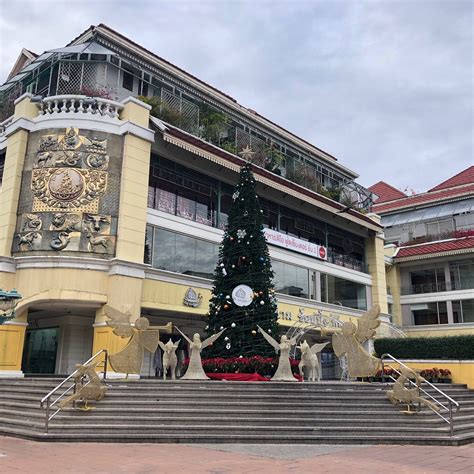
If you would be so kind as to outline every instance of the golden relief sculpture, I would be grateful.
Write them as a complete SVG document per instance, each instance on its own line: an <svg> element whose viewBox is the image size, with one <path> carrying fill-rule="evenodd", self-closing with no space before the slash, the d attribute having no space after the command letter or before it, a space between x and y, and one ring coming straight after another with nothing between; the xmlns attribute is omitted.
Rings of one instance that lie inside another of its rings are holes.
<svg viewBox="0 0 474 474"><path fill-rule="evenodd" d="M170 333L172 332L172 324L171 322L164 326L150 326L149 320L144 317L140 317L135 321L134 325L130 322L131 314L130 310L123 312L116 309L107 304L104 308L106 316L110 319L105 323L113 329L114 334L123 338L130 338L127 344L122 350L115 354L109 356L109 362L114 371L121 373L130 374L140 374L145 350L153 353L158 349L160 330Z"/></svg>
<svg viewBox="0 0 474 474"><path fill-rule="evenodd" d="M63 408L76 401L81 400L84 405L78 409L89 411L94 408L87 405L91 401L99 401L104 397L107 390L107 387L103 384L96 371L97 362L95 363L80 365L82 364L77 364L78 372L74 378L77 385L76 388L76 392L59 403L59 407ZM83 381L86 377L88 378L88 382Z"/></svg>
<svg viewBox="0 0 474 474"><path fill-rule="evenodd" d="M420 396L420 386L424 379L415 371L407 367L402 367L399 369L400 375L394 384L392 389L386 392L389 399L394 405L405 404L407 405L407 410L402 412L410 414L413 413L410 408L414 404L419 403L426 406L435 411L439 411L439 407L432 402ZM415 379L416 386L411 388L407 388L406 383L410 384L411 379Z"/></svg>
<svg viewBox="0 0 474 474"><path fill-rule="evenodd" d="M332 344L334 352L339 358L347 355L347 368L350 378L374 376L381 367L380 359L374 357L364 348L362 344L375 336L377 327L382 323L378 319L380 312L380 307L376 305L357 319L357 325L350 321L342 323L342 331L338 333L334 333L332 337Z"/></svg>

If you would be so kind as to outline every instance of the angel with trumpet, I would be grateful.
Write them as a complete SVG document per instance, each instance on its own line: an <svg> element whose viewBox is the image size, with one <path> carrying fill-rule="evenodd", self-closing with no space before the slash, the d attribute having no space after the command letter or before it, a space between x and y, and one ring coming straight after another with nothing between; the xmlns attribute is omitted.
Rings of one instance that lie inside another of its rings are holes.
<svg viewBox="0 0 474 474"><path fill-rule="evenodd" d="M159 331L162 330L171 334L172 328L171 322L164 326L150 326L149 320L145 317L139 317L133 325L130 321L131 315L130 307L124 313L109 305L105 305L104 309L106 316L110 319L105 323L113 329L114 334L123 338L130 338L125 347L117 353L109 356L109 361L113 370L120 373L125 373L127 378L129 374L140 374L143 362L144 352L145 349L153 353L157 350L159 339Z"/></svg>
<svg viewBox="0 0 474 474"><path fill-rule="evenodd" d="M190 350L191 352L189 364L185 374L181 378L181 380L209 380L202 367L201 354L202 350L215 342L222 334L226 328L202 341L201 340L199 333L195 333L192 340L187 337L177 326L176 328L189 344Z"/></svg>

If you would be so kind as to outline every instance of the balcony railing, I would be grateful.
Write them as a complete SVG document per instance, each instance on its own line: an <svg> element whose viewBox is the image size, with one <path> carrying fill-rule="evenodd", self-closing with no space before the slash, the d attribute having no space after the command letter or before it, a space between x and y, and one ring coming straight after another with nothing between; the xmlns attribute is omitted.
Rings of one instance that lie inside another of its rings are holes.
<svg viewBox="0 0 474 474"><path fill-rule="evenodd" d="M401 294L404 295L434 293L450 291L462 290L469 289L474 289L474 279L463 279L462 281L430 283L419 284L413 285L403 286L401 289Z"/></svg>
<svg viewBox="0 0 474 474"><path fill-rule="evenodd" d="M84 95L58 95L54 96L46 97L38 104L40 108L40 115L48 115L69 113L74 114L83 114L98 115L118 119L120 111L124 108L122 103L98 97L88 97Z"/></svg>

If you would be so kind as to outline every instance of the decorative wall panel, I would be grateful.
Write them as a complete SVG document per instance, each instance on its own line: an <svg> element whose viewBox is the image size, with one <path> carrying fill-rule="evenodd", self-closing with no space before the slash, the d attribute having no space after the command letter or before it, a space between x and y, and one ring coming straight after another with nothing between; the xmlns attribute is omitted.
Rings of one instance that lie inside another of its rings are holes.
<svg viewBox="0 0 474 474"><path fill-rule="evenodd" d="M31 133L23 175L16 233L13 244L12 253L27 252L37 254L48 252L82 252L108 257L115 255L115 250L123 144L122 137L74 128L68 128L64 130L50 130Z"/></svg>

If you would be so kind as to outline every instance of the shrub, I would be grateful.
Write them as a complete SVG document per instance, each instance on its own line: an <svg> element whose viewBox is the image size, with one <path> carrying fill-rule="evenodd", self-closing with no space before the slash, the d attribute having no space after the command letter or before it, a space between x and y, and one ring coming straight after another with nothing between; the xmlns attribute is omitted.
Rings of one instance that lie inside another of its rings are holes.
<svg viewBox="0 0 474 474"><path fill-rule="evenodd" d="M383 353L388 353L399 359L417 359L474 360L474 335L463 335L459 336L434 337L424 338L387 338L375 339L374 344L375 352L380 357Z"/></svg>

